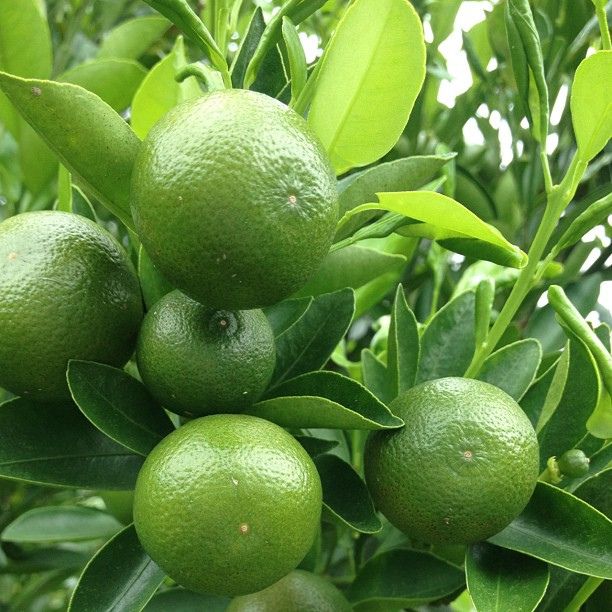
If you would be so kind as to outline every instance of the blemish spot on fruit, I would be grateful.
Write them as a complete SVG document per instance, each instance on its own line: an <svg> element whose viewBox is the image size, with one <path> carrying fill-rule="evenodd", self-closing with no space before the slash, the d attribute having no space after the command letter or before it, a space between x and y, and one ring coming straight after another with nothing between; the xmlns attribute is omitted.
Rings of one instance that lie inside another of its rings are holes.
<svg viewBox="0 0 612 612"><path fill-rule="evenodd" d="M464 458L467 460L471 460L473 457L473 452L470 450L465 450L463 454Z"/></svg>
<svg viewBox="0 0 612 612"><path fill-rule="evenodd" d="M11 261L15 260L17 257L17 253L15 252L11 252L7 255L7 259Z"/></svg>
<svg viewBox="0 0 612 612"><path fill-rule="evenodd" d="M238 480L233 477L231 477L231 481L234 486L237 486L238 484Z"/></svg>
<svg viewBox="0 0 612 612"><path fill-rule="evenodd" d="M246 523L241 523L239 526L239 532L244 535L248 534L250 530L250 528L248 524Z"/></svg>
<svg viewBox="0 0 612 612"><path fill-rule="evenodd" d="M443 522L446 524L444 525L449 525L450 523L450 519L449 517L445 517L443 520Z"/></svg>
<svg viewBox="0 0 612 612"><path fill-rule="evenodd" d="M37 87L32 87L31 90L31 92L34 96L39 97L42 93L42 92L41 88Z"/></svg>
<svg viewBox="0 0 612 612"><path fill-rule="evenodd" d="M291 206L295 206L297 203L297 198L295 194L290 194L288 197L288 202Z"/></svg>

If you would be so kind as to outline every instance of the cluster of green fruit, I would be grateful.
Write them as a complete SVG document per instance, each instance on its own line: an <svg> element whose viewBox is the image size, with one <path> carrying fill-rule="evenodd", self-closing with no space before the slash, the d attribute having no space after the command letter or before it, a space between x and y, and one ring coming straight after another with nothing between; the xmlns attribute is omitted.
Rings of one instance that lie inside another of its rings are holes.
<svg viewBox="0 0 612 612"><path fill-rule="evenodd" d="M308 552L319 530L322 502L322 487L314 462L294 437L273 423L241 413L264 393L275 369L275 338L262 308L291 296L311 278L331 245L338 213L336 181L325 152L302 118L278 101L253 92L234 90L213 93L177 107L159 122L141 146L132 181L132 210L138 236L153 262L176 290L161 298L144 317L138 279L127 255L110 234L85 218L61 212L36 212L19 215L0 224L0 385L16 394L42 402L71 401L64 371L70 358L123 366L135 351L141 380L165 408L191 420L164 439L148 456L136 482L134 524L145 550L176 582L195 591L236 596L256 592L278 584L289 585L311 580L291 573ZM497 533L523 509L534 488L538 470L537 441L528 420L510 396L487 384L461 378L426 382L398 398L390 407L407 425L399 431L374 433L366 448L366 477L377 505L393 524L417 539L429 542L473 542ZM330 609L343 610L339 592L331 591Z"/></svg>

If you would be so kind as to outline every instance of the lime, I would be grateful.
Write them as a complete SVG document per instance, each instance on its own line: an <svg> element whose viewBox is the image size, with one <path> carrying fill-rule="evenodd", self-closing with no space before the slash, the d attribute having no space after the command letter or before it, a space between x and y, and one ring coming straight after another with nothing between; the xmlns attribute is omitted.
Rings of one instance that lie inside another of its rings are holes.
<svg viewBox="0 0 612 612"><path fill-rule="evenodd" d="M275 346L273 332L262 310L234 311L218 311L206 307L177 291L173 291L156 303L146 316L140 332L137 348L137 360L142 380L159 402L170 410L189 416L223 412L238 412L258 399L270 381L275 365Z"/></svg>
<svg viewBox="0 0 612 612"><path fill-rule="evenodd" d="M133 519L133 507L134 491L103 491L99 493L105 504L107 512L116 518L125 525L132 523Z"/></svg>
<svg viewBox="0 0 612 612"><path fill-rule="evenodd" d="M127 255L119 244L109 233L93 222L75 214L52 211L26 212L10 218L0 224L0 308L0 385L18 395L44 401L58 401L70 397L65 376L68 359L79 359L99 362L122 367L132 354L142 316L142 301L137 277Z"/></svg>
<svg viewBox="0 0 612 612"><path fill-rule="evenodd" d="M232 596L255 592L270 586L296 567L311 547L319 526L322 500L321 482L313 462L298 442L279 426L253 416L224 414L208 416L191 421L166 437L148 456L137 479L134 504L135 526L143 547L169 576L184 587L199 592Z"/></svg>
<svg viewBox="0 0 612 612"><path fill-rule="evenodd" d="M443 378L418 385L396 398L390 405L392 412L404 420L406 427L390 432L376 432L368 439L365 456L365 473L367 482L377 506L392 524L411 537L424 542L458 544L483 540L503 529L524 509L535 487L539 470L538 444L535 432L527 417L515 401L502 390L487 383L465 378Z"/></svg>
<svg viewBox="0 0 612 612"><path fill-rule="evenodd" d="M301 570L295 570L271 586L259 592L235 598L228 607L227 612L349 612L353 609L343 594L327 580L312 573Z"/></svg>
<svg viewBox="0 0 612 612"><path fill-rule="evenodd" d="M336 181L329 162L321 145L302 117L278 101L259 93L237 89L219 91L183 103L168 113L151 131L142 145L135 164L132 182L132 211L140 237L151 259L171 284L198 301L217 308L248 309L276 303L300 289L315 272L330 248L338 213Z"/></svg>

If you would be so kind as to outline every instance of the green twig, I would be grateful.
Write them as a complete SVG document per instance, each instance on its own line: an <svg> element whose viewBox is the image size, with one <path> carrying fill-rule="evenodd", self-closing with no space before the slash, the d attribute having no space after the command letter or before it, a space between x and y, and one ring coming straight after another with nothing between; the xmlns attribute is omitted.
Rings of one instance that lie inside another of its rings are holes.
<svg viewBox="0 0 612 612"><path fill-rule="evenodd" d="M578 612L582 606L600 585L603 581L603 578L589 577L570 602L565 608L563 612Z"/></svg>
<svg viewBox="0 0 612 612"><path fill-rule="evenodd" d="M612 43L610 35L609 28L607 21L607 16L606 9L603 3L596 3L595 6L596 14L601 34L602 48L604 50L612 50Z"/></svg>
<svg viewBox="0 0 612 612"><path fill-rule="evenodd" d="M516 282L505 304L485 340L476 350L472 361L465 374L466 377L475 377L479 372L485 360L494 349L513 319L528 293L537 281L540 271L539 265L547 245L556 227L562 213L572 199L586 168L586 164L576 154L561 184L553 187L548 195L546 208L542 219L528 253L528 262L526 267L522 269Z"/></svg>

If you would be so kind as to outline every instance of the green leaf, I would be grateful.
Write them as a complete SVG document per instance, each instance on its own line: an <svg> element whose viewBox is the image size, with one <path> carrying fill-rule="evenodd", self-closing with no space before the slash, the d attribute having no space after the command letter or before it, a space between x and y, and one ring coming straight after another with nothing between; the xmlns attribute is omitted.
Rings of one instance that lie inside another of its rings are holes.
<svg viewBox="0 0 612 612"><path fill-rule="evenodd" d="M151 69L134 95L131 110L131 124L134 131L139 138L144 139L154 124L170 110L179 104L187 100L196 98L202 95L202 91L195 77L188 77L180 83L176 81L175 77L178 71L187 65L184 48L183 38L179 36L176 40L173 50Z"/></svg>
<svg viewBox="0 0 612 612"><path fill-rule="evenodd" d="M591 455L590 460L588 473L583 476L568 481L566 489L570 492L572 492L588 480L598 475L598 474L612 466L612 444L608 444L598 451Z"/></svg>
<svg viewBox="0 0 612 612"><path fill-rule="evenodd" d="M363 349L361 356L363 384L382 402L387 404L395 398L394 390L391 386L386 365L369 349Z"/></svg>
<svg viewBox="0 0 612 612"><path fill-rule="evenodd" d="M568 363L567 359L568 353L564 353L562 358L535 380L520 401L521 406L535 428L539 421L544 409L550 389L553 386L561 392L564 386L567 373ZM560 392L556 401L560 400Z"/></svg>
<svg viewBox="0 0 612 612"><path fill-rule="evenodd" d="M421 354L416 382L420 383L429 380L450 376L462 376L472 360L475 346L474 324L475 318L475 297L474 292L467 292L456 297L440 309L428 324L422 336L421 345Z"/></svg>
<svg viewBox="0 0 612 612"><path fill-rule="evenodd" d="M371 534L379 532L382 528L382 524L376 513L370 494L364 482L350 465L335 455L321 455L313 459L320 475L323 491L323 505L335 518L350 528L363 533Z"/></svg>
<svg viewBox="0 0 612 612"><path fill-rule="evenodd" d="M228 69L226 59L208 30L202 21L193 10L187 0L143 0L148 4L167 18L173 23L193 42L207 55L216 69L227 74Z"/></svg>
<svg viewBox="0 0 612 612"><path fill-rule="evenodd" d="M407 304L405 294L401 283L397 289L392 309L388 340L387 371L391 388L392 399L414 386L419 366L420 353L421 349L418 325L414 314Z"/></svg>
<svg viewBox="0 0 612 612"><path fill-rule="evenodd" d="M509 243L497 229L481 220L473 213L456 201L442 194L426 191L377 193L379 203L369 203L358 206L346 213L339 223L340 228L354 215L366 210L389 211L407 217L407 224L399 230L402 235L424 237L438 241L444 248L504 265L520 268L526 266L527 256L519 248Z"/></svg>
<svg viewBox="0 0 612 612"><path fill-rule="evenodd" d="M524 511L508 527L488 540L493 544L530 555L574 572L610 579L612 578L612 522L599 512L578 498L549 484L539 482L530 501Z"/></svg>
<svg viewBox="0 0 612 612"><path fill-rule="evenodd" d="M307 64L303 47L300 40L299 35L295 26L289 18L283 16L282 23L282 34L285 44L289 61L289 74L291 81L291 100L290 104L294 104L305 86L307 78Z"/></svg>
<svg viewBox="0 0 612 612"><path fill-rule="evenodd" d="M129 227L134 228L129 208L130 198L130 181L132 166L139 144L138 139L117 113L94 94L76 85L31 79L27 80L0 72L0 87L73 175L80 178L88 189Z"/></svg>
<svg viewBox="0 0 612 612"><path fill-rule="evenodd" d="M108 514L92 508L73 506L50 506L31 509L22 514L5 528L1 536L2 540L19 543L53 543L85 541L109 537L121 529L121 525L115 518Z"/></svg>
<svg viewBox="0 0 612 612"><path fill-rule="evenodd" d="M579 486L574 489L573 494L598 510L609 518L612 518L612 466L604 470L582 482Z"/></svg>
<svg viewBox="0 0 612 612"><path fill-rule="evenodd" d="M328 360L337 344L344 336L351 322L355 308L354 295L352 289L343 289L334 293L324 294L316 297L302 316L292 325L282 333L276 337L277 358L275 371L273 377L273 384L277 385L283 381L301 374L322 368Z"/></svg>
<svg viewBox="0 0 612 612"><path fill-rule="evenodd" d="M338 175L353 167L366 165L382 157L395 145L406 124L425 77L425 47L421 22L412 5L405 0L357 0L347 8L322 58L314 95L307 120L324 144Z"/></svg>
<svg viewBox="0 0 612 612"><path fill-rule="evenodd" d="M306 298L289 299L264 309L264 311L273 330L275 338L282 334L301 318L305 313L313 302L313 297L304 297Z"/></svg>
<svg viewBox="0 0 612 612"><path fill-rule="evenodd" d="M87 564L72 595L68 608L69 612L88 612L92 610L113 610L113 612L131 612L135 610L141 610L154 594L165 577L164 573L146 553L140 544L133 525L127 527L105 544Z"/></svg>
<svg viewBox="0 0 612 612"><path fill-rule="evenodd" d="M102 59L78 65L59 76L57 80L61 82L66 82L78 85L97 95L117 112L124 111L131 103L134 95L147 73L142 65L132 60L116 59Z"/></svg>
<svg viewBox="0 0 612 612"><path fill-rule="evenodd" d="M8 72L24 78L49 78L52 70L52 46L50 33L45 12L45 5L38 0L22 0L18 2L0 2L0 70ZM4 94L0 92L0 123L5 125L15 138L19 140L20 130L20 119Z"/></svg>
<svg viewBox="0 0 612 612"><path fill-rule="evenodd" d="M138 274L145 303L148 310L165 295L175 289L172 286L159 271L148 255L142 244L139 250L138 269Z"/></svg>
<svg viewBox="0 0 612 612"><path fill-rule="evenodd" d="M534 380L538 371L542 356L541 344L535 339L529 338L505 346L492 354L485 361L477 378L494 385L505 391L517 401L521 399Z"/></svg>
<svg viewBox="0 0 612 612"><path fill-rule="evenodd" d="M231 74L232 84L234 88L242 88L247 67L251 60L258 45L266 25L261 7L257 7L253 14L234 60L231 67Z"/></svg>
<svg viewBox="0 0 612 612"><path fill-rule="evenodd" d="M570 102L573 126L578 146L578 154L581 160L586 163L592 159L601 151L612 136L612 103L606 87L600 87L595 85L612 82L612 51L599 51L583 60L576 71L572 87Z"/></svg>
<svg viewBox="0 0 612 612"><path fill-rule="evenodd" d="M470 172L457 165L456 171L454 197L457 201L470 210L483 220L489 222L497 218L495 203L486 187L477 180Z"/></svg>
<svg viewBox="0 0 612 612"><path fill-rule="evenodd" d="M435 178L435 177L449 160L453 159L454 154L444 154L446 155L414 156L381 163L360 172L351 174L338 182L340 216L359 205L373 201L378 192L410 191L419 189ZM353 217L337 231L336 240L340 240L352 234L358 228L375 216L377 212L368 211Z"/></svg>
<svg viewBox="0 0 612 612"><path fill-rule="evenodd" d="M468 591L477 610L492 612L530 612L534 610L544 595L549 581L549 570L547 564L528 556L482 542L470 546L466 555L465 566Z"/></svg>
<svg viewBox="0 0 612 612"><path fill-rule="evenodd" d="M46 485L91 489L126 490L134 487L138 472L144 460L141 456L131 453L101 433L90 424L74 405L43 405L19 398L0 404L0 430L3 436L3 442L0 446L0 477Z"/></svg>
<svg viewBox="0 0 612 612"><path fill-rule="evenodd" d="M6 566L0 565L0 575L5 574L15 574L19 575L44 572L61 569L69 569L73 570L82 567L87 560L87 555L79 551L71 550L64 548L57 547L55 548L37 548L33 550L21 553L16 559L9 559Z"/></svg>
<svg viewBox="0 0 612 612"><path fill-rule="evenodd" d="M113 29L104 37L98 53L98 58L118 58L135 60L142 56L171 26L170 22L163 17L153 15L149 16L139 17L125 21Z"/></svg>
<svg viewBox="0 0 612 612"><path fill-rule="evenodd" d="M331 428L377 430L401 427L404 421L393 415L376 397L357 381L330 371L320 371L305 374L284 382L266 393L263 399L244 412L275 422L283 427L304 428Z"/></svg>
<svg viewBox="0 0 612 612"><path fill-rule="evenodd" d="M378 604L388 610L417 606L447 596L464 586L464 574L462 570L428 553L414 550L403 550L399 549L377 555L368 561L358 573L348 592L349 599L358 611L361 606Z"/></svg>
<svg viewBox="0 0 612 612"><path fill-rule="evenodd" d="M508 37L515 76L518 72L517 82L523 104L528 110L533 136L538 142L545 143L548 131L549 109L548 90L541 44L538 31L535 25L533 15L530 7L529 0L508 0L506 7L506 15L508 31Z"/></svg>
<svg viewBox="0 0 612 612"><path fill-rule="evenodd" d="M592 203L579 215L575 218L562 235L553 249L553 257L562 250L573 245L580 240L589 231L606 220L608 216L612 214L612 192Z"/></svg>
<svg viewBox="0 0 612 612"><path fill-rule="evenodd" d="M329 253L324 259L314 277L295 295L299 296L318 295L325 293L330 293L346 287L356 289L386 273L397 269L406 263L406 257L356 245L352 245Z"/></svg>
<svg viewBox="0 0 612 612"><path fill-rule="evenodd" d="M550 581L544 597L537 608L537 612L559 612L561 609L565 611L576 594L589 578L585 575L581 574L576 574L555 566L550 566Z"/></svg>
<svg viewBox="0 0 612 612"><path fill-rule="evenodd" d="M122 370L106 365L85 361L69 360L67 375L70 391L75 402L83 413L99 430L110 438L134 452L146 456L163 438L174 430L172 422L161 407L153 398L143 384Z"/></svg>
<svg viewBox="0 0 612 612"><path fill-rule="evenodd" d="M551 416L546 420L545 424L539 426L540 462L542 470L546 465L547 459L552 456L559 456L579 443L587 432L586 421L592 413L597 405L601 387L600 379L594 359L582 341L573 336L569 344L569 368L565 385L560 401Z"/></svg>
<svg viewBox="0 0 612 612"><path fill-rule="evenodd" d="M331 440L309 436L294 436L299 443L301 444L311 457L315 457L319 455L322 455L337 447L339 443L337 440Z"/></svg>
<svg viewBox="0 0 612 612"><path fill-rule="evenodd" d="M144 612L168 612L170 609L173 612L193 612L197 610L209 612L225 612L230 602L229 598L225 597L195 593L181 588L174 588L156 594L143 609Z"/></svg>

